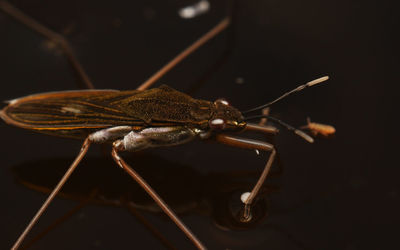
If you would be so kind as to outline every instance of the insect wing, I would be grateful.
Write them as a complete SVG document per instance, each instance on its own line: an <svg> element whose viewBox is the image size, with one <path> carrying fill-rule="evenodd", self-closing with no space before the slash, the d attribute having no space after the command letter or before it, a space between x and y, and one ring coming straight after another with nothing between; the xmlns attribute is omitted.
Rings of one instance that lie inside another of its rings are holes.
<svg viewBox="0 0 400 250"><path fill-rule="evenodd" d="M33 95L9 101L9 105L2 110L0 114L1 118L11 125L33 130L44 133L66 137L83 138L93 131L114 126L126 125L137 126L143 126L143 121L139 119L126 114L123 110L123 107L119 106L120 101L135 94L137 91L97 90L84 90L82 91L69 91L55 92Z"/></svg>

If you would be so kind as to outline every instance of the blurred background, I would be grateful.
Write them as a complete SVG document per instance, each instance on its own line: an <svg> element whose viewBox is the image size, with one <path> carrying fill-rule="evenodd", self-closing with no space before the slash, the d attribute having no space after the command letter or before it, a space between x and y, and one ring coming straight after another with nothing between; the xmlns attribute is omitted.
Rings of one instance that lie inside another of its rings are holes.
<svg viewBox="0 0 400 250"><path fill-rule="evenodd" d="M398 177L400 173L396 156L398 136L395 124L399 61L398 30L399 18L393 1L277 1L273 0L229 1L208 1L209 8L198 8L207 1L186 0L166 1L81 1L17 0L8 1L41 23L66 37L96 88L126 90L135 88L181 51L227 16L233 17L231 26L185 60L156 83L165 84L200 99L212 100L222 97L242 111L266 103L298 85L325 75L330 75L330 81L294 95L272 106L270 114L298 127L306 124L306 119L335 126L337 131L332 138L317 137L313 145L284 130L272 139L250 133L249 138L266 139L275 144L279 155L257 207L257 219L249 225L238 224L231 215L238 206L238 195L254 185L269 154L234 148L215 143L198 141L175 147L148 150L144 153L124 154L130 164L142 174L177 212L192 231L211 249L398 249L399 198ZM152 249L165 247L183 249L194 248L172 222L157 210L144 193L113 163L109 154L103 155L100 147L94 146L65 187L62 198L56 199L25 241L35 240L30 249ZM79 151L81 142L38 134L9 126L0 122L1 148L0 189L1 208L0 249L10 248L44 200L48 191L59 179ZM61 51L46 39L0 11L0 99L5 100L41 92L77 89L77 78ZM65 219L57 226L47 229L64 215ZM180 9L192 6L183 17ZM199 15L187 16L196 7Z"/></svg>

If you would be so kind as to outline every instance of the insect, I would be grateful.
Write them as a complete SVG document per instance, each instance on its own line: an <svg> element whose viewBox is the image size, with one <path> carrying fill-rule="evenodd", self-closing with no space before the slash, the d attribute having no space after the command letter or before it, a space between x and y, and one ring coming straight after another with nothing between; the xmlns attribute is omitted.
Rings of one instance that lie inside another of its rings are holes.
<svg viewBox="0 0 400 250"><path fill-rule="evenodd" d="M270 120L285 127L309 142L313 142L312 138L303 132L273 117L264 115L248 115L267 107L293 93L327 80L326 76L300 86L269 103L253 109L242 112L232 106L225 100L219 99L214 102L196 99L165 85L158 88L147 89L162 73L156 75L136 90L127 91L107 90L88 90L55 92L32 95L8 101L8 105L0 112L0 117L8 124L46 134L84 140L81 150L75 160L16 242L12 249L17 249L77 166L93 143L107 143L112 145L112 156L116 163L141 185L162 209L199 249L206 248L201 242L181 221L162 199L157 194L120 156L120 151L137 151L152 147L171 146L186 143L196 138L202 139L213 140L236 147L266 151L271 153L262 173L252 191L242 194L243 210L239 216L244 223L252 220L252 206L268 174L276 154L274 146L266 142L242 138L231 134L247 131L253 131L273 134L277 133L277 129L250 123L251 120L266 117ZM31 20L26 19L24 23L41 33L58 41L76 70L88 87L92 86L67 44L58 37ZM222 30L229 24L229 20L225 20L209 33L200 39L203 43ZM198 43L177 57L182 59L202 43ZM176 63L168 64L161 72L165 72L172 68ZM4 10L10 7L1 2Z"/></svg>
<svg viewBox="0 0 400 250"><path fill-rule="evenodd" d="M242 113L224 100L217 100L213 102L194 99L185 94L164 85L163 86L143 91L86 90L80 91L69 91L38 94L12 100L8 102L8 106L1 110L0 116L7 124L47 134L84 140L80 153L65 175L38 212L29 226L34 224L83 158L91 143L112 143L112 155L117 164L135 179L177 224L178 226L188 230L155 192L118 154L122 151L137 151L152 147L169 146L185 143L197 138L204 139L212 138L220 142L233 146L259 150L270 151L271 155L257 183L251 192L245 194L242 199L245 205L242 217L244 221L251 221L251 206L266 178L275 156L274 146L265 142L241 138L224 134L228 132L241 132L245 130L252 130L262 132L268 132L261 126L246 122L260 116L244 117ZM300 131L272 117L267 117L283 125L311 143L313 139ZM200 248L205 248L189 230L194 243ZM302 88L316 83L302 85ZM257 108L247 112L261 109Z"/></svg>
<svg viewBox="0 0 400 250"><path fill-rule="evenodd" d="M334 127L330 125L312 122L311 121L309 117L307 119L307 124L299 128L303 129L307 129L310 130L313 135L316 136L319 134L326 137L333 135L336 131L335 127Z"/></svg>

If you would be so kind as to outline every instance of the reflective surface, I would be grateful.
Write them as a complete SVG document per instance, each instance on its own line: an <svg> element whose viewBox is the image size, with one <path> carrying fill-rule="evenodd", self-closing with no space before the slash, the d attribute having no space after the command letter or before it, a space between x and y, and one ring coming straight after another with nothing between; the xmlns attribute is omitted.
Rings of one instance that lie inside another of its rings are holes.
<svg viewBox="0 0 400 250"><path fill-rule="evenodd" d="M399 222L398 164L393 157L397 148L395 130L392 120L397 93L390 88L398 82L398 49L395 7L372 2L340 1L325 3L314 1L238 1L235 8L234 24L230 32L222 34L195 53L159 81L201 99L212 100L223 97L240 110L245 110L267 102L298 85L324 75L331 76L329 82L295 95L273 106L271 114L295 126L305 125L307 115L312 121L334 125L338 131L332 139L317 138L315 144L309 144L283 130L274 139L284 171L268 179L266 196L259 223L248 228L240 228L224 216L237 209L238 194L235 190L254 184L259 176L241 174L261 172L268 155L207 142L195 142L181 146L151 150L145 154L124 155L129 163L145 176L154 176L163 184L154 188L178 210L182 219L209 249L397 249L396 232L388 229ZM65 35L97 88L122 90L135 88L179 52L218 22L227 12L226 2L210 1L210 11L193 19L181 19L178 14L179 9L194 1L145 1L132 3L87 1L15 1L16 5L40 22ZM27 242L93 193L93 186L96 191L91 201L33 245L31 249L130 249L136 247L143 249L162 248L165 244L120 202L135 201L135 209L170 243L179 249L192 247L189 241L165 216L153 212L146 196L111 161L108 152L103 157L100 147L92 147L88 157L73 176L69 188L64 191L70 196L55 201L28 237ZM46 190L35 191L21 184L20 179L33 184L45 177L41 186L54 185L58 171L66 168L78 152L81 142L40 135L9 126L0 122L0 132L2 140L0 177L1 225L0 249L6 249L10 247L44 200ZM59 90L76 89L76 80L63 55L41 37L0 12L0 99L5 100L34 93ZM273 166L273 171L280 172L278 161ZM249 137L263 139L250 133Z"/></svg>

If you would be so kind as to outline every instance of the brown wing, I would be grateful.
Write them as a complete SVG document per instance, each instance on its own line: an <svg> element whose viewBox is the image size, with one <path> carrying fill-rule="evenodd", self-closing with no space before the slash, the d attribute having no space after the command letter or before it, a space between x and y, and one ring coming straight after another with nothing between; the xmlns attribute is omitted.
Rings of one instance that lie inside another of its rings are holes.
<svg viewBox="0 0 400 250"><path fill-rule="evenodd" d="M186 126L192 126L201 128L207 125L209 120L212 116L214 111L214 106L211 102L192 98L192 97L176 90L165 85L144 91L134 93L130 96L115 102L124 107L125 112L133 117L137 117L149 124L153 124L156 122L164 122L176 124L183 124Z"/></svg>
<svg viewBox="0 0 400 250"><path fill-rule="evenodd" d="M82 138L86 136L93 131L108 127L126 125L142 127L144 121L126 114L119 105L113 105L113 103L117 103L125 98L130 97L139 91L126 91L122 92L115 90L83 90L81 91L69 91L55 92L33 95L9 101L9 105L3 109L0 113L1 118L11 125L27 129L35 130L39 132L67 137Z"/></svg>
<svg viewBox="0 0 400 250"><path fill-rule="evenodd" d="M138 129L150 126L173 126L179 124L198 127L206 126L212 113L212 105L209 101L196 100L187 95L166 86L143 91L89 90L56 92L33 95L9 101L9 105L0 112L1 118L11 125L44 133L66 137L83 138L93 131L114 126L131 126Z"/></svg>

